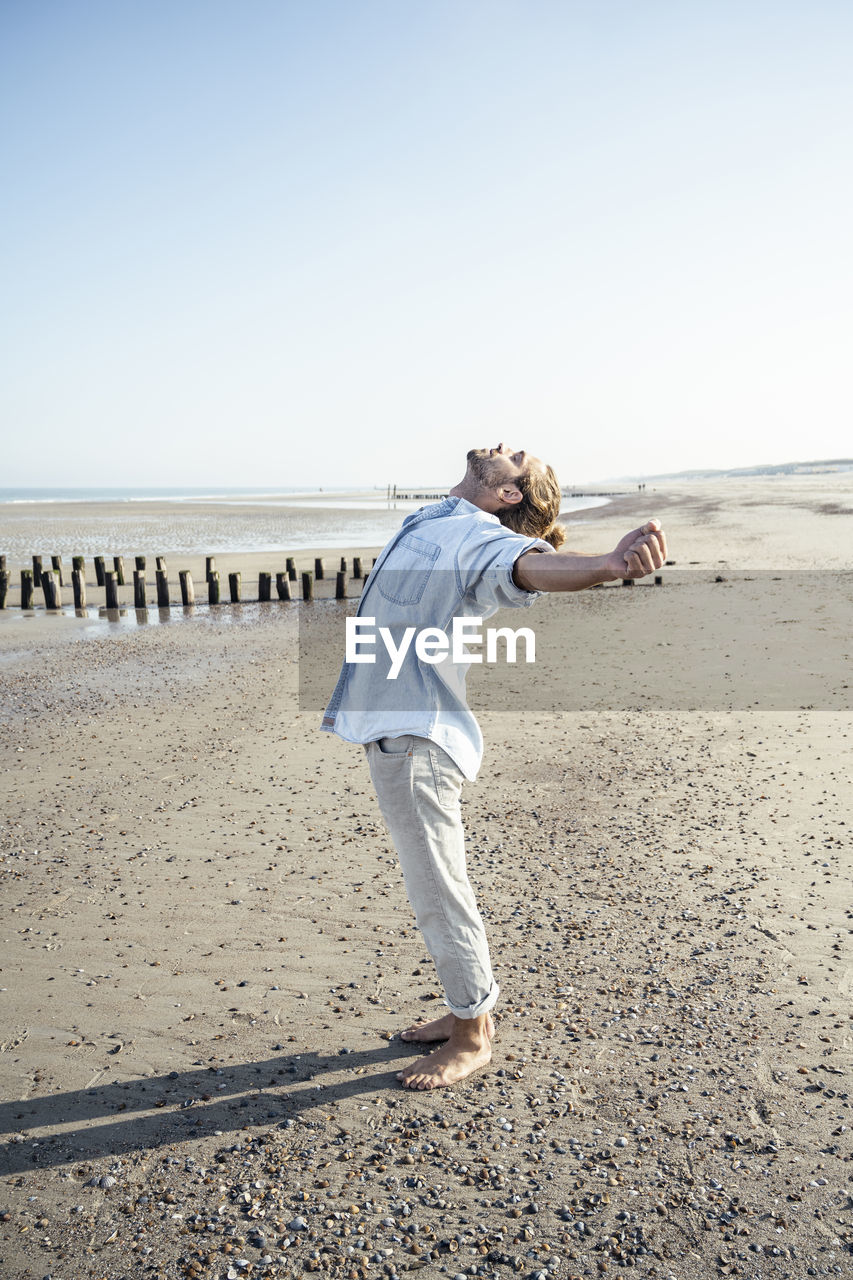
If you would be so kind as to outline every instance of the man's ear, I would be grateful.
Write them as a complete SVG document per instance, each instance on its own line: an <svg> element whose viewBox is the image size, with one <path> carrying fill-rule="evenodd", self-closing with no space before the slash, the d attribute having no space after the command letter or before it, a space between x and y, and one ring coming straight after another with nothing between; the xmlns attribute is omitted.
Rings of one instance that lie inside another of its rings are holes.
<svg viewBox="0 0 853 1280"><path fill-rule="evenodd" d="M508 485L500 486L498 490L498 497L502 504L506 506L516 506L522 501L523 495L519 488L514 485L510 484Z"/></svg>

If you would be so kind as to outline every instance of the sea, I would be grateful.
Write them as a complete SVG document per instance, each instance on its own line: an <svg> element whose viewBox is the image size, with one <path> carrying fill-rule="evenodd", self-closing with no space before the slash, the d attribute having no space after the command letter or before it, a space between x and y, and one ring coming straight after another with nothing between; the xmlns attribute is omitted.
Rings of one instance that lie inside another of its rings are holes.
<svg viewBox="0 0 853 1280"><path fill-rule="evenodd" d="M32 555L196 555L244 552L296 552L305 548L370 547L384 544L397 529L405 516L434 498L389 499L388 490L293 488L276 490L228 487L170 488L123 487L11 488L0 488L0 554L6 554L9 566L27 562ZM563 512L576 512L606 504L607 497L590 495L565 497ZM442 489L424 491L439 498Z"/></svg>

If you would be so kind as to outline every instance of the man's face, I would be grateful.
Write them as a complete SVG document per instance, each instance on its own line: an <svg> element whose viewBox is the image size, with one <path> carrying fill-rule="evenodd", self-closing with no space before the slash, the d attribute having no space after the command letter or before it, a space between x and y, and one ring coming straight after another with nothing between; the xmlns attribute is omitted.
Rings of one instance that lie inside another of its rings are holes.
<svg viewBox="0 0 853 1280"><path fill-rule="evenodd" d="M514 451L506 444L500 443L495 447L470 450L467 455L468 470L482 487L492 489L515 484L532 468L544 469L540 460L524 451Z"/></svg>

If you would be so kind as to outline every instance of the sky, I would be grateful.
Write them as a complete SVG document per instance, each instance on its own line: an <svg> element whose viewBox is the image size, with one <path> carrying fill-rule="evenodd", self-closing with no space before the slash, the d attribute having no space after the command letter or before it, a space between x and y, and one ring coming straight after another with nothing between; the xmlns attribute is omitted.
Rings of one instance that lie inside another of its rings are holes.
<svg viewBox="0 0 853 1280"><path fill-rule="evenodd" d="M852 455L851 411L853 7L845 0L331 0L5 0L0 9L0 267L4 300L0 313L0 485L440 485L458 480L468 448L505 442L552 462L562 482Z"/></svg>

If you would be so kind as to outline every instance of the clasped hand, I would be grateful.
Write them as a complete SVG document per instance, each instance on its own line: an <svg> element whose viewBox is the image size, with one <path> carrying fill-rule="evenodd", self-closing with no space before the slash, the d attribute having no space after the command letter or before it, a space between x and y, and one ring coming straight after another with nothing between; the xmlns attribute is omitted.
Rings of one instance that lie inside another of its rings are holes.
<svg viewBox="0 0 853 1280"><path fill-rule="evenodd" d="M651 519L642 526L628 533L620 540L610 558L614 574L619 577L630 579L640 578L662 567L667 557L666 539L660 523L657 519Z"/></svg>

